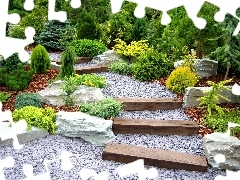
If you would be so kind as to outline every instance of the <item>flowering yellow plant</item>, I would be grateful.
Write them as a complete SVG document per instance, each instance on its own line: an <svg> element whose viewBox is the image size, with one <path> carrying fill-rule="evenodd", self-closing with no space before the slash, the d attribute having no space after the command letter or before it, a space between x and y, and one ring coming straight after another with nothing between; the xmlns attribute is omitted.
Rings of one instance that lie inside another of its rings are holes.
<svg viewBox="0 0 240 180"><path fill-rule="evenodd" d="M123 40L119 39L115 39L116 45L115 44L114 49L121 57L129 59L133 59L138 57L149 49L150 49L147 43L147 40L133 41L128 45Z"/></svg>

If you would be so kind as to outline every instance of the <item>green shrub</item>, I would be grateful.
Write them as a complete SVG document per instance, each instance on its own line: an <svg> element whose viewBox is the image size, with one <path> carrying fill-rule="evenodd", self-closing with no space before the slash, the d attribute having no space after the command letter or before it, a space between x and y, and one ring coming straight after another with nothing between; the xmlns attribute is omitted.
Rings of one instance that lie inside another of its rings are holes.
<svg viewBox="0 0 240 180"><path fill-rule="evenodd" d="M173 62L169 60L165 54L159 53L156 51L152 49L149 49L148 51L140 56L137 62L133 63L132 68L134 78L135 78L141 81L145 81L154 80L159 78L164 77L170 74L170 73L174 67Z"/></svg>
<svg viewBox="0 0 240 180"><path fill-rule="evenodd" d="M101 101L93 103L82 103L80 106L80 111L88 114L92 116L94 116L101 117L105 119L113 117L116 117L122 111L123 105L121 102L114 100L116 99L110 98L105 98L101 100Z"/></svg>
<svg viewBox="0 0 240 180"><path fill-rule="evenodd" d="M91 73L93 74L85 74L78 76L80 75L76 75L77 79L76 79L78 84L80 85L84 85L93 87L98 88L103 88L107 86L105 85L107 85L105 80L103 76L101 76Z"/></svg>
<svg viewBox="0 0 240 180"><path fill-rule="evenodd" d="M232 110L234 111L227 112L223 114L214 113L208 116L207 115L203 122L202 120L202 125L207 126L207 127L212 129L218 132L226 132L228 128L228 122L239 124L240 124L240 113L239 109L236 110ZM237 133L240 133L240 127L234 127L236 128L231 128L231 135L233 135Z"/></svg>
<svg viewBox="0 0 240 180"><path fill-rule="evenodd" d="M175 93L180 94L184 93L186 88L189 87L193 87L197 82L197 75L193 72L192 71L190 67L185 66L181 66L172 71L172 72L168 78L166 82L166 86L167 88Z"/></svg>
<svg viewBox="0 0 240 180"><path fill-rule="evenodd" d="M107 50L107 47L103 44L95 40L82 39L80 40L75 40L70 43L70 46L74 47L76 54L79 57L93 57L98 55L101 54Z"/></svg>
<svg viewBox="0 0 240 180"><path fill-rule="evenodd" d="M31 130L33 126L43 130L48 130L50 134L51 133L54 134L56 130L56 126L55 122L56 118L56 114L53 108L45 108L45 109L32 106L26 106L20 109L15 109L13 112L13 121L16 122L22 119L26 120L26 121L28 125L28 130Z"/></svg>
<svg viewBox="0 0 240 180"><path fill-rule="evenodd" d="M132 74L132 71L131 64L129 64L125 61L121 59L112 63L111 64L109 67L109 70L115 73L121 74L124 75Z"/></svg>
<svg viewBox="0 0 240 180"><path fill-rule="evenodd" d="M36 43L41 45L48 49L54 50L61 51L65 49L63 42L62 38L64 38L63 36L63 32L66 32L67 26L71 25L69 21L63 22L61 22L57 20L51 20L53 21L49 21L45 26L44 29L39 36L36 37ZM72 34L68 34L73 37L72 38L68 37L69 38L68 40L70 41L74 39L74 35Z"/></svg>
<svg viewBox="0 0 240 180"><path fill-rule="evenodd" d="M15 109L20 109L26 106L32 106L40 108L42 107L41 100L37 95L36 93L21 93L16 96L14 107L15 105Z"/></svg>
<svg viewBox="0 0 240 180"><path fill-rule="evenodd" d="M7 68L8 73L9 72L13 72L12 71L17 69L18 68L18 64L20 63L23 64L19 58L18 53L15 53L9 57L8 58L3 60L2 63L3 68Z"/></svg>
<svg viewBox="0 0 240 180"><path fill-rule="evenodd" d="M31 81L33 77L34 73L34 71L30 70L31 71L26 71L24 68L23 64L19 63L17 69L12 71L13 72L9 73L8 72L6 68L1 68L0 71L0 83L1 85L5 85L10 89L14 91L25 90Z"/></svg>
<svg viewBox="0 0 240 180"><path fill-rule="evenodd" d="M21 39L26 39L25 32L25 27L24 27L17 25L18 26L14 26L13 29L12 27L8 35L9 37Z"/></svg>
<svg viewBox="0 0 240 180"><path fill-rule="evenodd" d="M50 68L51 62L49 55L46 49L41 45L37 45L33 50L31 56L30 61L31 59L30 64L31 68L33 69L35 73L42 74L46 73L46 71Z"/></svg>
<svg viewBox="0 0 240 180"><path fill-rule="evenodd" d="M7 100L11 97L12 93L8 93L0 92L0 102L5 103L3 102L7 102Z"/></svg>
<svg viewBox="0 0 240 180"><path fill-rule="evenodd" d="M74 66L76 62L77 58L76 54L73 48L69 46L70 47L67 47L66 51L63 52L61 56L61 62L60 75L59 75L61 78L73 76L75 73Z"/></svg>

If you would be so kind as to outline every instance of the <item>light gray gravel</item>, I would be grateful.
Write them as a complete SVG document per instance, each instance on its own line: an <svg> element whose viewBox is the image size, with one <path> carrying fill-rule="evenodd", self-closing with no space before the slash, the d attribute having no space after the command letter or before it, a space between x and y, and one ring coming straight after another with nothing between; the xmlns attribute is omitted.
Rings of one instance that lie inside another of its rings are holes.
<svg viewBox="0 0 240 180"><path fill-rule="evenodd" d="M49 160L59 158L62 150L67 150L73 154L77 154L80 156L75 156L70 158L74 166L74 168L69 171L63 171L61 167L61 163L58 159L56 162L49 164L48 168L50 172L51 179L56 180L64 179L65 180L77 180L81 179L78 173L82 168L87 168L95 170L98 173L108 170L110 180L126 179L131 180L138 179L138 175L129 175L124 178L120 178L115 169L124 164L114 162L101 160L101 155L103 148L97 147L89 144L78 138L70 138L51 135L44 138L32 141L26 144L22 150L14 150L12 146L0 147L0 160L12 155L16 162L13 168L4 169L6 180L17 180L25 178L22 168L24 164L30 164L34 166L34 175L46 173L43 163L44 159ZM180 152L199 155L204 155L202 140L199 136L166 136L144 135L122 135L118 134L114 142L119 143L137 145L152 148L158 148ZM139 82L126 76L123 76L112 73L97 73L106 77L108 86L102 90L106 96L117 97L148 97L152 98L165 97L175 97L177 96L165 88L155 83L148 84ZM214 170L210 167L207 173L192 172L181 170L170 170L157 168L159 174L157 180L164 180L168 178L175 180L213 180L218 175L226 175L225 171ZM169 119L185 120L189 119L184 113L182 109L176 109L178 110L160 111L144 111L122 112L118 117L135 118L150 118L162 120ZM146 166L146 170L151 167Z"/></svg>

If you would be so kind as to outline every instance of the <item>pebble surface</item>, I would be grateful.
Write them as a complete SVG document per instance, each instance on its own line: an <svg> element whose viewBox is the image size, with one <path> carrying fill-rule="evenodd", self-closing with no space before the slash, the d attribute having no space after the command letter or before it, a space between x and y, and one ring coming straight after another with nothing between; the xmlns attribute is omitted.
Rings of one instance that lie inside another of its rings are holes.
<svg viewBox="0 0 240 180"><path fill-rule="evenodd" d="M71 138L54 135L49 135L49 136L26 143L22 149L16 150L11 146L4 146L0 147L0 160L10 156L14 157L15 163L13 168L4 168L5 180L18 180L26 178L23 171L23 165L30 164L33 166L33 175L40 175L46 173L46 170L44 166L44 160L50 160L59 158L63 149L75 155L70 159L74 167L68 171L64 171L61 166L61 160L57 160L51 163L47 167L52 180L80 180L81 178L79 171L84 168L95 170L97 174L106 170L108 171L108 179L113 180L118 180L122 179L135 180L139 179L137 174L128 175L123 178L120 177L116 170L116 168L123 165L122 163L118 163L111 161L105 161L101 160L101 155L104 148L91 145L79 138ZM191 154L204 155L202 142L202 138L196 135L192 136L171 136L141 135L124 135L118 134L114 142L119 143L137 145L152 148L158 148ZM145 83L139 82L129 77L115 74L110 72L108 73L98 73L99 75L103 75L106 79L108 85L103 90L105 96L112 97L147 97L151 98L168 97L176 97L176 94L174 94L161 85L154 83ZM158 172L158 177L154 180L164 180L168 179L177 180L213 180L218 175L226 175L225 171L215 170L209 167L207 173L191 172L183 170L170 170L157 168ZM165 119L184 120L190 120L184 113L182 108L176 110L152 111L134 111L130 112L124 111L117 117L134 118L138 119L143 118L147 118L163 120ZM145 169L152 168L145 165ZM50 58L56 58L56 56Z"/></svg>

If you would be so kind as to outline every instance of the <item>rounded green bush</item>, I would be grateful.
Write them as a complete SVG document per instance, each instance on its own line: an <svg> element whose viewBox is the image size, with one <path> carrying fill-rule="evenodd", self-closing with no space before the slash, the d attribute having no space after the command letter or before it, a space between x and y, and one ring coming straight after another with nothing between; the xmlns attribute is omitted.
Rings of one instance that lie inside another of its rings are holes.
<svg viewBox="0 0 240 180"><path fill-rule="evenodd" d="M30 65L32 69L33 69L35 73L41 74L45 74L48 69L50 68L51 62L49 55L46 49L41 45L37 45L33 50L31 55L31 59L29 60L31 60Z"/></svg>
<svg viewBox="0 0 240 180"><path fill-rule="evenodd" d="M127 75L132 73L131 64L129 64L125 61L121 59L112 63L111 64L109 67L109 70L115 73L123 75Z"/></svg>
<svg viewBox="0 0 240 180"><path fill-rule="evenodd" d="M107 47L103 44L95 40L83 39L79 39L81 40L76 40L72 41L69 45L73 47L75 50L77 56L80 57L93 57L103 53L103 52L107 51Z"/></svg>
<svg viewBox="0 0 240 180"><path fill-rule="evenodd" d="M15 105L15 109L20 109L26 106L32 106L40 108L42 107L41 99L36 95L38 94L32 93L21 93L16 96L14 107Z"/></svg>
<svg viewBox="0 0 240 180"><path fill-rule="evenodd" d="M2 67L6 68L8 72L11 72L17 69L18 68L18 64L20 63L23 64L19 58L18 53L15 53L9 57L8 58L3 60L2 63Z"/></svg>
<svg viewBox="0 0 240 180"><path fill-rule="evenodd" d="M8 35L9 35L9 37L21 39L26 39L25 32L25 27L23 27L18 25L13 27L12 27Z"/></svg>

